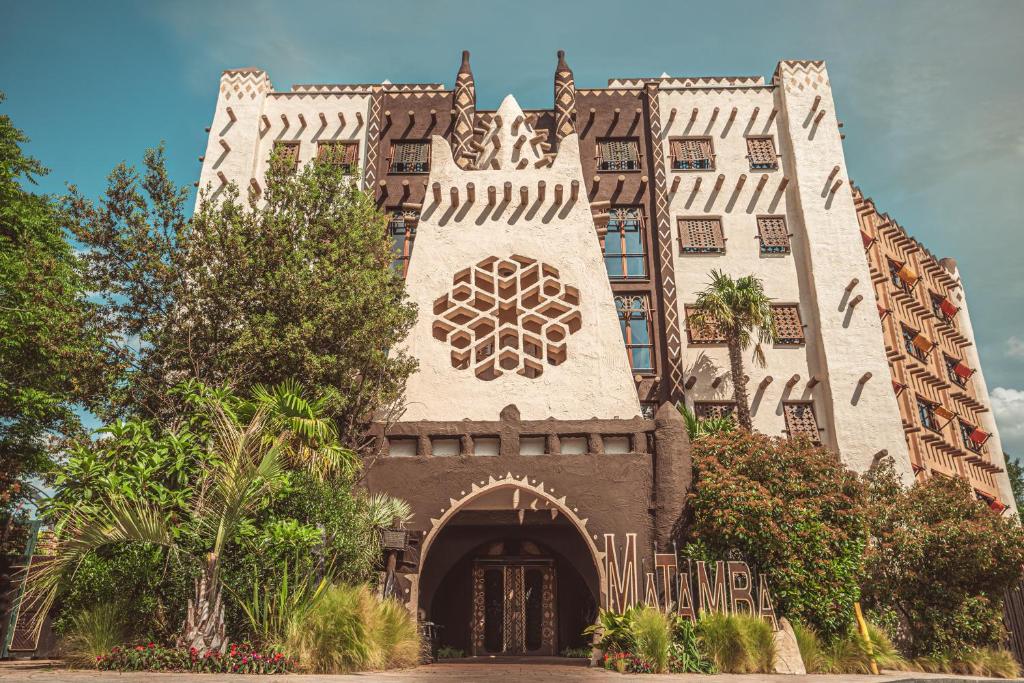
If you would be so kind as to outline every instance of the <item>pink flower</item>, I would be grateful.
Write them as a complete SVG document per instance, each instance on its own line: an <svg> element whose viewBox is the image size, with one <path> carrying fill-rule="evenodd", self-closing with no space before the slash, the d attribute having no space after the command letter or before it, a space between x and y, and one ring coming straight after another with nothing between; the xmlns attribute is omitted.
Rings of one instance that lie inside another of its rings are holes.
<svg viewBox="0 0 1024 683"><path fill-rule="evenodd" d="M142 651L146 648L140 645L135 647L136 651Z"/></svg>

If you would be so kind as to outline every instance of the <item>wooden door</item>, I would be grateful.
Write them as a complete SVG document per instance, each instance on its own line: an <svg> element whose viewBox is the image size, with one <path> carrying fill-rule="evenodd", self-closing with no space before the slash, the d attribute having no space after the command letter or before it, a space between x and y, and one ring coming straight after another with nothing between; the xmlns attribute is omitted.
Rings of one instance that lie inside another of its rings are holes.
<svg viewBox="0 0 1024 683"><path fill-rule="evenodd" d="M473 575L472 651L474 655L555 655L556 649L555 570L551 563L502 562L489 561L474 563Z"/></svg>

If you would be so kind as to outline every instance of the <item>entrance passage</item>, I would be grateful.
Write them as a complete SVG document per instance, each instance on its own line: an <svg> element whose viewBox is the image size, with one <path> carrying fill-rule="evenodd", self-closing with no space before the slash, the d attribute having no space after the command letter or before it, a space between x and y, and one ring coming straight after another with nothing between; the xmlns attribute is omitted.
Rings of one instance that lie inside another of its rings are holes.
<svg viewBox="0 0 1024 683"><path fill-rule="evenodd" d="M556 589L555 568L552 560L508 558L509 559L475 560L472 574L473 582L472 655L554 655L556 650Z"/></svg>

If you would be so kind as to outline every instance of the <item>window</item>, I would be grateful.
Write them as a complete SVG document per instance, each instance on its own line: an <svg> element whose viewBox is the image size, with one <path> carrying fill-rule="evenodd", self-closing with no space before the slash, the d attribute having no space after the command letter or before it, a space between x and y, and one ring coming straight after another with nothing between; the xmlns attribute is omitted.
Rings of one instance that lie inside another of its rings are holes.
<svg viewBox="0 0 1024 683"><path fill-rule="evenodd" d="M714 158L711 138L705 137L691 138L675 139L670 141L672 170L714 170Z"/></svg>
<svg viewBox="0 0 1024 683"><path fill-rule="evenodd" d="M790 438L805 436L815 443L819 443L820 437L819 429L817 425L812 402L785 402L784 407L784 416L787 430Z"/></svg>
<svg viewBox="0 0 1024 683"><path fill-rule="evenodd" d="M726 341L724 332L712 321L708 321L701 325L697 323L694 317L697 310L694 306L685 306L684 309L687 320L687 330L690 344L706 344L723 343Z"/></svg>
<svg viewBox="0 0 1024 683"><path fill-rule="evenodd" d="M805 343L804 331L797 304L773 304L771 307L778 337L777 344L798 345Z"/></svg>
<svg viewBox="0 0 1024 683"><path fill-rule="evenodd" d="M697 418L702 419L731 418L734 416L736 406L735 402L729 401L714 402L700 401L694 401L694 413Z"/></svg>
<svg viewBox="0 0 1024 683"><path fill-rule="evenodd" d="M658 402L642 401L640 405L641 407L641 416L645 419L654 419L659 406ZM565 453L564 446L565 442L563 438L563 453Z"/></svg>
<svg viewBox="0 0 1024 683"><path fill-rule="evenodd" d="M922 426L934 432L940 432L940 426L935 413L935 404L928 400L918 396L916 400L920 422Z"/></svg>
<svg viewBox="0 0 1024 683"><path fill-rule="evenodd" d="M901 326L905 349L909 355L923 362L927 359L927 355L933 345L931 341L927 339L917 331L902 325Z"/></svg>
<svg viewBox="0 0 1024 683"><path fill-rule="evenodd" d="M615 297L615 303L621 328L631 367L634 372L650 373L654 371L651 317L648 296L642 295Z"/></svg>
<svg viewBox="0 0 1024 683"><path fill-rule="evenodd" d="M416 234L416 229L419 218L419 213L415 211L406 211L399 209L392 209L388 225L388 229L392 242L392 248L394 257L393 266L402 276L406 277Z"/></svg>
<svg viewBox="0 0 1024 683"><path fill-rule="evenodd" d="M778 169L778 157L776 152L773 138L769 136L746 137L748 153L748 159L752 170L766 169Z"/></svg>
<svg viewBox="0 0 1024 683"><path fill-rule="evenodd" d="M359 148L358 143L352 142L322 142L318 144L317 155L317 159L331 164L337 166L345 168L346 172L354 172L358 165L358 152Z"/></svg>
<svg viewBox="0 0 1024 683"><path fill-rule="evenodd" d="M901 264L887 258L889 267L890 279L893 285L899 290L909 294L913 291L914 286L918 279L916 272L907 264Z"/></svg>
<svg viewBox="0 0 1024 683"><path fill-rule="evenodd" d="M941 320L945 322L951 322L954 318L959 309L946 297L933 292L929 292L933 313Z"/></svg>
<svg viewBox="0 0 1024 683"><path fill-rule="evenodd" d="M646 229L642 208L637 206L614 207L609 213L608 229L603 241L604 259L609 278L614 279L643 279L647 277L646 264L645 237Z"/></svg>
<svg viewBox="0 0 1024 683"><path fill-rule="evenodd" d="M945 363L949 380L957 385L961 387L965 387L969 378L974 372L960 360L949 356L944 356Z"/></svg>
<svg viewBox="0 0 1024 683"><path fill-rule="evenodd" d="M963 443L965 447L973 452L978 453L983 452L984 443L987 442L988 434L979 429L973 425L961 420L959 423Z"/></svg>
<svg viewBox="0 0 1024 683"><path fill-rule="evenodd" d="M757 222L760 244L760 253L765 254L788 254L790 250L790 240L786 221L784 216L758 216Z"/></svg>
<svg viewBox="0 0 1024 683"><path fill-rule="evenodd" d="M621 139L608 139L598 141L597 170L602 171L612 172L617 171L635 171L640 169L638 142L636 138L623 138Z"/></svg>
<svg viewBox="0 0 1024 683"><path fill-rule="evenodd" d="M399 140L392 145L391 159L389 166L391 173L429 173L430 142L423 141Z"/></svg>
<svg viewBox="0 0 1024 683"><path fill-rule="evenodd" d="M720 218L679 218L679 229L680 249L681 253L701 254L710 253L724 253L725 248L723 231Z"/></svg>
<svg viewBox="0 0 1024 683"><path fill-rule="evenodd" d="M281 162L287 164L295 172L298 168L299 164L300 142L283 142L279 141L274 144L274 153Z"/></svg>

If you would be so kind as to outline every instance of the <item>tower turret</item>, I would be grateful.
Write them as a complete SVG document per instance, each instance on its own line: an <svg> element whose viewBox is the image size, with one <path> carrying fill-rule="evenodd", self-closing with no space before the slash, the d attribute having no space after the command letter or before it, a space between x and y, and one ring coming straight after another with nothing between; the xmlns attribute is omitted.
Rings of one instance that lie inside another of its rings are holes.
<svg viewBox="0 0 1024 683"><path fill-rule="evenodd" d="M453 96L453 108L455 112L455 123L452 144L454 158L459 167L466 168L472 166L473 156L473 150L471 144L474 133L476 96L475 95L475 84L469 61L470 55L469 51L463 51L461 65L457 75Z"/></svg>
<svg viewBox="0 0 1024 683"><path fill-rule="evenodd" d="M565 61L565 51L559 50L557 54L558 58L554 80L554 98L556 139L560 142L564 137L576 132L573 117L573 112L575 108L575 89L573 72Z"/></svg>

